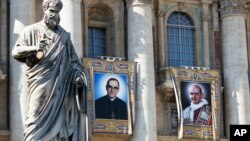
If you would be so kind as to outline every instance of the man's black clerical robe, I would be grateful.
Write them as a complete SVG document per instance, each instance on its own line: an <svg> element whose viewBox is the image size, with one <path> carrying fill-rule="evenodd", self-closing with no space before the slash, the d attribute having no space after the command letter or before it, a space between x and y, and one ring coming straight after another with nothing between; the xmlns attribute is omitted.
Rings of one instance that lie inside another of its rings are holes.
<svg viewBox="0 0 250 141"><path fill-rule="evenodd" d="M125 102L119 98L117 97L112 101L107 95L100 98L95 101L95 112L96 118L105 119L114 119L127 120L128 118L127 106Z"/></svg>

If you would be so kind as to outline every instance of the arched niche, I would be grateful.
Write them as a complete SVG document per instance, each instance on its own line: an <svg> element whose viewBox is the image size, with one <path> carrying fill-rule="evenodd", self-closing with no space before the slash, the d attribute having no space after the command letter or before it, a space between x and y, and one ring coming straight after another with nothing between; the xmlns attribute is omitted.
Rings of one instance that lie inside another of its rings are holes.
<svg viewBox="0 0 250 141"><path fill-rule="evenodd" d="M114 20L113 12L112 11L107 5L103 4L98 4L91 6L89 9L88 15L90 23L91 22L103 22L103 24L108 24Z"/></svg>
<svg viewBox="0 0 250 141"><path fill-rule="evenodd" d="M124 5L123 1L111 0L103 1L87 0L83 2L82 12L83 22L83 28L84 26L83 32L84 56L87 57L88 55L88 35L89 37L88 28L90 27L105 28L106 30L106 34L105 38L106 42L106 47L107 47L105 56L121 57L125 58L124 39L124 25L125 27L124 18Z"/></svg>

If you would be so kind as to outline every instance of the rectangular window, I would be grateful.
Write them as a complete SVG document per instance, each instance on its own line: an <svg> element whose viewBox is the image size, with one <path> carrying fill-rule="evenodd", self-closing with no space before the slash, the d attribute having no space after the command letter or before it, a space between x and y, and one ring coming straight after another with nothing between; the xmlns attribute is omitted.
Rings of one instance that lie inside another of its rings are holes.
<svg viewBox="0 0 250 141"><path fill-rule="evenodd" d="M194 35L195 29L192 19L185 13L181 12L173 12L169 17L167 21L168 25L167 26L167 31L168 51L168 65L177 67L182 66L194 66L195 64L195 45L194 41L195 41Z"/></svg>
<svg viewBox="0 0 250 141"><path fill-rule="evenodd" d="M106 30L105 28L93 27L89 27L88 30L88 57L91 58L98 58L100 56L105 56L106 54L106 39L105 34L106 36Z"/></svg>

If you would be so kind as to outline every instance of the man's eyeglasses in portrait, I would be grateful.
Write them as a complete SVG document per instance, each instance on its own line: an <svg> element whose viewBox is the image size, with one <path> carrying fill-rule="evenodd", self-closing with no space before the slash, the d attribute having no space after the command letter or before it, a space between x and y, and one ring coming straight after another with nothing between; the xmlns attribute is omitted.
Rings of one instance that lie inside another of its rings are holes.
<svg viewBox="0 0 250 141"><path fill-rule="evenodd" d="M116 86L113 87L110 85L108 85L108 88L111 89L118 90L120 88Z"/></svg>

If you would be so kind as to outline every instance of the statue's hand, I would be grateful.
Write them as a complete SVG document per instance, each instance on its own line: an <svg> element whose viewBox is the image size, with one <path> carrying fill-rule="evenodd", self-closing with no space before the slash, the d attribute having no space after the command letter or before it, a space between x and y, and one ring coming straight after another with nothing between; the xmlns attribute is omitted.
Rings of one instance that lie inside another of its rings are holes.
<svg viewBox="0 0 250 141"><path fill-rule="evenodd" d="M39 60L44 57L46 49L45 51L45 47L47 46L46 39L42 39L42 41L41 39L39 43L36 51L37 51L36 57L38 58L36 59L40 59Z"/></svg>
<svg viewBox="0 0 250 141"><path fill-rule="evenodd" d="M38 45L36 49L36 51L43 51L47 45L46 40L47 39L43 39L39 41L41 42L38 43Z"/></svg>
<svg viewBox="0 0 250 141"><path fill-rule="evenodd" d="M83 87L84 85L84 80L82 75L81 75L77 77L75 81L76 85L79 87Z"/></svg>

